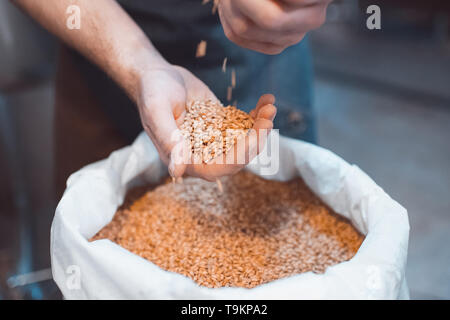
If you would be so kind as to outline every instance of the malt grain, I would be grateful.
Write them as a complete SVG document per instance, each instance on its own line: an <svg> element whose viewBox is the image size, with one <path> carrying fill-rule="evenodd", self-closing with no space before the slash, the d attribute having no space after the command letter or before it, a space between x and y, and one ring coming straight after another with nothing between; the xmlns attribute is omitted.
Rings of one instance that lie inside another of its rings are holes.
<svg viewBox="0 0 450 320"><path fill-rule="evenodd" d="M253 125L253 120L251 116L233 106L223 107L221 103L210 100L204 101L193 101L186 106L186 115L180 129L190 148L193 163L207 163L213 159L229 151L235 144L238 139L245 136Z"/></svg>
<svg viewBox="0 0 450 320"><path fill-rule="evenodd" d="M214 184L197 178L186 178L183 184L166 183L153 189L139 188L130 192L123 206L119 208L111 223L101 230L92 240L107 238L128 250L152 262L165 270L180 273L207 287L244 287L249 288L281 278L309 271L321 274L330 266L352 258L364 239L350 223L334 213L313 194L300 178L288 182L268 181L243 170L234 176L222 178L223 193L217 193Z"/></svg>

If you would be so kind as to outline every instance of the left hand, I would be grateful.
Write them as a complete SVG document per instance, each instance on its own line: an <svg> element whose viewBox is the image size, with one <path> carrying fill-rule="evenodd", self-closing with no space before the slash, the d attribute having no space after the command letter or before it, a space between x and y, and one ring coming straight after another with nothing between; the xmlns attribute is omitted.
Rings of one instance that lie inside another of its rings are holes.
<svg viewBox="0 0 450 320"><path fill-rule="evenodd" d="M288 47L300 42L308 31L315 29L322 25L325 21L327 7L331 0L220 0L219 5L219 15L226 36L231 41L242 47L267 54L278 54Z"/></svg>
<svg viewBox="0 0 450 320"><path fill-rule="evenodd" d="M246 136L240 140L244 148L239 148L236 144L232 153L224 154L214 159L207 164L203 163L199 164L194 163L184 157L191 155L190 149L185 148L179 127L184 121L186 103L195 100L218 100L208 87L204 83L185 68L166 63L162 63L156 67L148 67L142 71L137 88L137 104L143 126L146 132L154 144L163 162L168 165L171 176L175 178L181 177L185 174L211 181L221 177L235 174L251 161L255 156L261 152L266 142L266 138L273 126L273 121L276 114L275 100L273 96L269 94L263 95L259 100L255 108L250 113L254 120L253 130ZM234 156L241 152L240 156L244 161L236 162Z"/></svg>

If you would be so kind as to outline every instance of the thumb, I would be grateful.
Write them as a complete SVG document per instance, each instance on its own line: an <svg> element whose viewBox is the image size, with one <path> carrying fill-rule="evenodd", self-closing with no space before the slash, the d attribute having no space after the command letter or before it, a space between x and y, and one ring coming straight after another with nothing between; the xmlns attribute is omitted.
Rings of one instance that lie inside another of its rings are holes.
<svg viewBox="0 0 450 320"><path fill-rule="evenodd" d="M170 175L176 178L180 177L184 174L188 160L186 157L188 155L185 140L180 130L177 126L170 101L164 98L153 98L149 103L149 107L145 110L149 113L144 120L148 125L155 143L157 144L158 150L162 159L168 162L168 167Z"/></svg>

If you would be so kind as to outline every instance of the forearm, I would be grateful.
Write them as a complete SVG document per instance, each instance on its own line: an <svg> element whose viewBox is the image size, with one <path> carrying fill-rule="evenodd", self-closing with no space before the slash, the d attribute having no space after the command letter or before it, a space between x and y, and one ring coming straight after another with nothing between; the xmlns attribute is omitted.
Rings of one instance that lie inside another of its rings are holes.
<svg viewBox="0 0 450 320"><path fill-rule="evenodd" d="M127 92L131 99L136 100L141 72L145 69L153 66L158 67L168 64L160 55L140 28L114 0L15 0L14 2L48 30L96 64L102 69ZM66 11L70 5L78 5L81 11L81 28L71 30L66 25L67 16Z"/></svg>

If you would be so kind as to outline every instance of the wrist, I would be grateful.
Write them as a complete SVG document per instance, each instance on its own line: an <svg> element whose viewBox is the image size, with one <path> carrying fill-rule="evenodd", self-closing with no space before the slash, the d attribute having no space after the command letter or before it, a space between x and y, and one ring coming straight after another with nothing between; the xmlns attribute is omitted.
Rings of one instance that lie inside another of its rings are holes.
<svg viewBox="0 0 450 320"><path fill-rule="evenodd" d="M158 69L167 68L171 66L159 53L151 44L147 39L139 43L135 47L130 47L127 52L122 52L121 55L125 61L122 61L122 70L119 75L119 83L123 88L131 99L136 103L138 101L142 85L143 79L151 69Z"/></svg>

